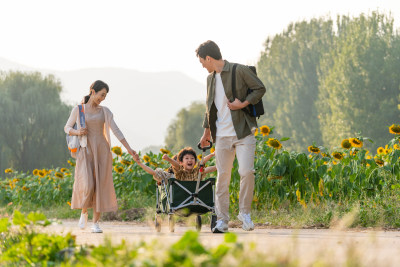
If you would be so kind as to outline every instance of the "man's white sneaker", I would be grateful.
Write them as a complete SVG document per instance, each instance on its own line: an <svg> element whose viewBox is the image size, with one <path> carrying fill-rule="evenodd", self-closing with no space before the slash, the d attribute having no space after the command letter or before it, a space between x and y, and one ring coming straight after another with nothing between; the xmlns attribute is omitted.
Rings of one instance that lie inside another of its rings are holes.
<svg viewBox="0 0 400 267"><path fill-rule="evenodd" d="M92 233L103 233L102 229L99 227L99 223L97 222L98 223L94 223L91 229L92 229Z"/></svg>
<svg viewBox="0 0 400 267"><path fill-rule="evenodd" d="M242 229L246 231L250 231L254 230L254 224L251 219L250 214L246 214L239 212L238 219L243 222Z"/></svg>
<svg viewBox="0 0 400 267"><path fill-rule="evenodd" d="M213 233L224 233L228 231L228 224L227 224L222 220L217 220L216 225L212 230Z"/></svg>
<svg viewBox="0 0 400 267"><path fill-rule="evenodd" d="M81 213L81 215L78 225L81 229L87 228L86 227L88 219L88 214L87 212L85 213Z"/></svg>

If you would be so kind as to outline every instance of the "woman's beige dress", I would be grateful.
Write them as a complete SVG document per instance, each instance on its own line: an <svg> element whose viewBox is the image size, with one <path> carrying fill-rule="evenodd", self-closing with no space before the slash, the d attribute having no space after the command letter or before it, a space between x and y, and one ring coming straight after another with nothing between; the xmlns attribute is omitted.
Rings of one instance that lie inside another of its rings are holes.
<svg viewBox="0 0 400 267"><path fill-rule="evenodd" d="M76 157L75 177L71 205L72 209L92 208L97 212L107 212L117 210L117 203L112 174L112 156L109 144L104 136L105 116L102 108L100 108L95 114L85 113L86 126L88 130L87 139L87 147L79 150Z"/></svg>

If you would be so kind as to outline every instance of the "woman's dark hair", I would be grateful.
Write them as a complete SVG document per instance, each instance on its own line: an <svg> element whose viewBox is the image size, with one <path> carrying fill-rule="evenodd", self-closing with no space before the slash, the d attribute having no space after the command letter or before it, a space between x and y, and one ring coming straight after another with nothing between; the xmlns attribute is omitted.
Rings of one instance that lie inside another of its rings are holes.
<svg viewBox="0 0 400 267"><path fill-rule="evenodd" d="M180 151L178 154L178 161L181 162L182 162L185 155L189 154L194 156L195 160L196 163L197 161L197 156L195 151L190 147L186 147L181 150Z"/></svg>
<svg viewBox="0 0 400 267"><path fill-rule="evenodd" d="M208 40L200 45L196 50L196 56L205 59L207 55L217 60L223 59L219 48L217 44L214 42L210 40Z"/></svg>
<svg viewBox="0 0 400 267"><path fill-rule="evenodd" d="M83 104L86 104L89 100L92 93L91 89L93 89L96 93L100 91L105 88L108 94L109 90L109 86L104 82L100 80L96 80L95 82L91 84L90 89L90 91L89 95L85 96L83 100Z"/></svg>

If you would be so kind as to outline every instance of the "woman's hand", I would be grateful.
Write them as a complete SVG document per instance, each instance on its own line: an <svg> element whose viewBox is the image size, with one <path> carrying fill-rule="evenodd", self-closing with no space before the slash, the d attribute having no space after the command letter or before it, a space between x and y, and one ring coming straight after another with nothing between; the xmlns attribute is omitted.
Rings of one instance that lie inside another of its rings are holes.
<svg viewBox="0 0 400 267"><path fill-rule="evenodd" d="M77 135L80 136L87 135L88 131L87 128L81 128L77 130Z"/></svg>
<svg viewBox="0 0 400 267"><path fill-rule="evenodd" d="M132 156L134 161L139 164L140 163L140 159L138 154L134 155L136 156Z"/></svg>
<svg viewBox="0 0 400 267"><path fill-rule="evenodd" d="M126 150L128 151L126 152L128 152L134 159L137 154L136 151L130 148Z"/></svg>

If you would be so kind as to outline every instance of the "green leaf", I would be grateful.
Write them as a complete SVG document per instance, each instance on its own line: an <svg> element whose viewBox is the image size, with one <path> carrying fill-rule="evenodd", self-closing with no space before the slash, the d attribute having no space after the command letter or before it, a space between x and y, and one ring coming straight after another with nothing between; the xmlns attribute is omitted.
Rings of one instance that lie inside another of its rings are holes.
<svg viewBox="0 0 400 267"><path fill-rule="evenodd" d="M34 223L34 224L38 221L45 221L47 219L45 215L41 213L33 212L32 212L28 214L27 219Z"/></svg>
<svg viewBox="0 0 400 267"><path fill-rule="evenodd" d="M290 139L289 137L284 137L279 140L282 142L286 141Z"/></svg>
<svg viewBox="0 0 400 267"><path fill-rule="evenodd" d="M228 243L235 243L237 240L237 235L234 233L225 233L224 238L225 242Z"/></svg>
<svg viewBox="0 0 400 267"><path fill-rule="evenodd" d="M17 210L15 210L13 216L13 223L14 225L18 225L22 227L25 227L28 223L29 225L29 222L21 212Z"/></svg>
<svg viewBox="0 0 400 267"><path fill-rule="evenodd" d="M8 230L9 224L10 226L9 219L7 218L4 218L0 219L0 233L5 232L9 231Z"/></svg>

